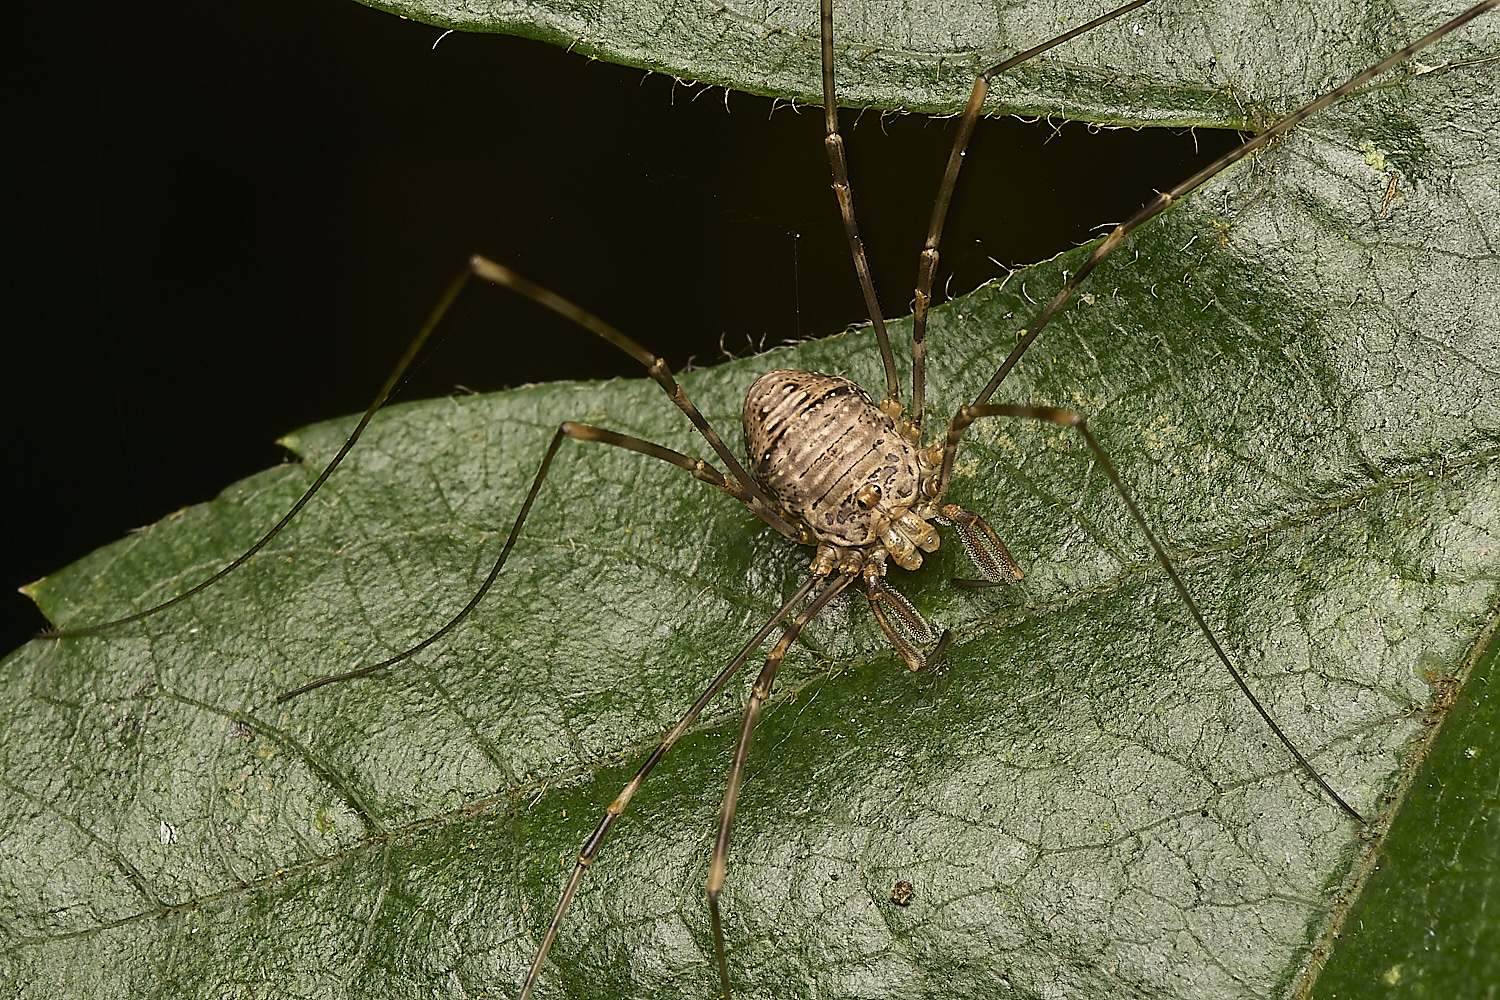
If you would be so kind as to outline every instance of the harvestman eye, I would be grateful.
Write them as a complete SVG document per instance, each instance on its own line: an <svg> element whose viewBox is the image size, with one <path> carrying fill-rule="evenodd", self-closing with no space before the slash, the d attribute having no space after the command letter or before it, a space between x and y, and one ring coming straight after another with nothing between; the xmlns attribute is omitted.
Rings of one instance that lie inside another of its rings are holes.
<svg viewBox="0 0 1500 1000"><path fill-rule="evenodd" d="M973 426L1004 420L1047 424L1075 437L1147 543L1205 646L1264 722L1267 754L1279 754L1353 830L1366 824L1366 817L1343 796L1371 798L1368 790L1342 792L1319 772L1261 703L1178 572L1178 559L1162 544L1082 412L1059 407L992 402L1017 364L1098 265L1134 232L1196 187L1500 2L1487 0L1292 114L1185 181L1161 193L1107 236L1027 324L984 388L945 421L932 426L926 404L927 324L945 217L969 139L982 114L990 80L1009 68L1149 2L1138 0L993 67L978 77L938 193L915 290L910 379L904 384L861 245L836 106L834 30L831 0L823 0L821 40L827 150L838 202L886 378L878 396L841 375L786 369L767 371L748 387L742 409L743 451L729 442L700 411L664 360L599 318L498 263L476 255L450 287L344 446L298 502L260 541L213 576L171 600L117 621L58 630L49 637L81 636L136 622L181 603L251 561L311 500L356 442L467 284L475 277L514 290L571 320L635 358L701 437L711 458L689 455L635 436L576 420L560 422L483 584L450 620L415 644L382 660L308 680L276 698L282 702L393 667L445 639L479 608L507 565L554 467L579 445L604 445L665 463L724 495L771 532L808 551L804 578L753 634L736 638L717 673L619 792L582 845L546 927L539 931L533 962L519 988L523 1000L546 981L550 953L591 864L602 854L615 824L645 789L646 779L746 664L772 644L749 691L729 772L707 874L708 921L722 994L732 996L734 942L721 909L739 795L751 765L753 737L788 651L820 613L846 594L861 594L884 639L911 671L923 671L947 646L951 636L904 596L899 570L914 571L949 538L957 541L987 586L1008 586L1023 580L1024 568L1002 540L1005 525L951 499L956 461ZM919 895L902 879L887 897L899 907L914 907Z"/></svg>

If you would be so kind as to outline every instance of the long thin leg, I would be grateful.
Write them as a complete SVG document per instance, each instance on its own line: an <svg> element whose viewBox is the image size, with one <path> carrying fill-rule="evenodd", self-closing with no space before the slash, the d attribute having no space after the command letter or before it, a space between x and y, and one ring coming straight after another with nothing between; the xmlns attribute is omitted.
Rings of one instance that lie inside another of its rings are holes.
<svg viewBox="0 0 1500 1000"><path fill-rule="evenodd" d="M1367 821L1335 791L1305 758L1255 696L1210 629L1197 604L1178 574L1171 559L1137 506L1132 496L1102 447L1088 429L1083 415L1075 411L1053 408L1012 405L963 406L951 421L947 441L948 452L955 450L968 426L976 419L997 416L1040 420L1078 429L1098 463L1118 492L1131 516L1146 538L1198 628L1236 684L1297 763L1340 808L1362 825Z"/></svg>
<svg viewBox="0 0 1500 1000"><path fill-rule="evenodd" d="M457 299L470 278L476 276L519 292L610 342L640 362L726 464L736 486L731 492L779 533L800 541L799 531L781 517L774 502L755 484L732 452L676 382L665 360L650 353L618 330L570 302L509 270L477 254L451 283L341 449L288 512L251 547L209 578L167 601L125 617L80 628L50 629L37 634L37 638L61 638L91 634L141 620L189 599L243 565L279 534L315 495L356 444L373 416L384 406L394 388ZM413 648L395 659L400 659L414 652ZM456 618L443 631L457 623Z"/></svg>
<svg viewBox="0 0 1500 1000"><path fill-rule="evenodd" d="M281 519L246 551L214 574L181 594L147 609L118 619L83 627L45 630L36 634L36 638L62 638L92 634L142 620L188 599L212 585L247 562L286 527L318 491L351 450L377 411L383 407L397 384L467 283L473 272L466 267L450 284L422 327L369 406L349 438L312 484Z"/></svg>
<svg viewBox="0 0 1500 1000"><path fill-rule="evenodd" d="M661 386L675 405L685 414L723 462L742 489L760 500L762 506L756 512L784 534L792 527L778 517L779 525L761 512L774 510L776 506L760 489L742 467L738 459L699 411L673 377L665 360L652 354L617 329L565 299L525 278L512 270L476 254L470 261L474 273L481 278L514 290L592 332L624 351L644 366L649 376Z"/></svg>
<svg viewBox="0 0 1500 1000"><path fill-rule="evenodd" d="M564 421L557 429L504 545L484 581L463 608L441 627L416 644L384 660L332 675L327 675L277 695L275 701L284 702L323 686L359 678L389 667L408 658L438 641L450 632L476 608L496 580L516 542L563 439L603 443L666 461L689 472L696 478L727 493L764 518L760 501L706 463L648 441L582 423ZM783 531L793 541L799 540L796 534ZM765 518L772 527L777 527L776 520Z"/></svg>
<svg viewBox="0 0 1500 1000"><path fill-rule="evenodd" d="M916 440L920 440L925 381L925 319L938 257L938 241L966 146L981 111L991 77L1144 4L1151 0L1132 0L1127 5L1017 55L985 72L978 78L940 188L922 258L917 288L913 349L913 402L910 418ZM901 412L901 393L899 376L856 220L844 143L839 131L833 61L832 0L821 0L821 51L825 121L825 143L841 213L856 272L877 339L885 371L887 390L882 407L895 416Z"/></svg>
<svg viewBox="0 0 1500 1000"><path fill-rule="evenodd" d="M833 61L833 37L832 0L821 0L821 48L825 125L825 147L830 163L837 197L856 272L876 335L884 366L887 388L884 403L894 410L893 416L900 413L901 391L899 377L854 212L852 190L849 181L844 143L839 131Z"/></svg>
<svg viewBox="0 0 1500 1000"><path fill-rule="evenodd" d="M793 596L784 604L711 682L611 803L602 819L581 849L570 877L558 902L521 991L520 1000L529 998L539 978L541 969L556 937L567 909L586 870L599 853L611 827L625 810L645 779L706 706L716 697L725 685L786 616L823 580L817 577L810 577ZM826 603L820 593L816 606Z"/></svg>
<svg viewBox="0 0 1500 1000"><path fill-rule="evenodd" d="M769 699L779 667L791 644L805 627L833 597L844 590L855 578L855 574L846 572L822 590L789 626L768 657L754 685L745 712L720 815L720 819L707 886L711 923L720 975L723 1000L731 997L719 900L726 873L729 842L736 807L756 723L765 703Z"/></svg>
<svg viewBox="0 0 1500 1000"><path fill-rule="evenodd" d="M1058 312L1097 265L1120 245L1131 232L1168 208L1171 204L1234 163L1263 147L1307 118L1340 100L1371 80L1383 74L1434 42L1500 4L1500 0L1484 0L1416 41L1393 53L1381 62L1358 74L1339 87L1289 115L1243 145L1225 154L1167 192L1158 193L1154 199L1111 232L1047 305L974 401L975 407L984 405L1053 316ZM944 455L941 483L945 490L951 474L952 450Z"/></svg>
<svg viewBox="0 0 1500 1000"><path fill-rule="evenodd" d="M1132 0L1125 5L1039 45L1013 56L981 73L976 79L948 160L930 220L926 239L920 260L913 319L913 405L910 420L919 431L922 423L925 386L926 322L939 256L939 245L947 214L967 148L989 92L989 80L1050 49L1142 6L1151 0Z"/></svg>

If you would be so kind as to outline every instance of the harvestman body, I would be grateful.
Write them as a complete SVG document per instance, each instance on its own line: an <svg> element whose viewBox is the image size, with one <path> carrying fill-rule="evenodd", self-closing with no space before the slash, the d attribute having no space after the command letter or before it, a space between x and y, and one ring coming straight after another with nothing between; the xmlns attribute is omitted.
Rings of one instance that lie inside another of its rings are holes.
<svg viewBox="0 0 1500 1000"><path fill-rule="evenodd" d="M778 628L783 631L752 687L724 799L708 882L709 905L721 986L728 997L730 986L719 898L726 874L729 838L754 728L788 648L806 626L835 596L858 582L890 643L914 671L926 664L934 631L909 601L887 583L889 565L915 570L940 542L933 524L953 526L971 558L990 584L1015 582L1022 572L990 526L978 514L944 501L963 434L974 420L998 416L1038 419L1077 429L1157 554L1158 560L1218 657L1291 755L1332 801L1357 821L1364 821L1310 766L1246 687L1079 413L1039 407L990 405L990 397L1021 356L1096 264L1134 230L1208 178L1443 35L1500 3L1489 0L1368 70L1154 200L1109 236L1048 304L972 404L959 408L942 437L923 445L925 325L943 220L968 139L982 109L989 78L1016 62L1146 2L1139 0L979 76L934 211L916 292L912 403L907 410L858 235L836 116L833 79L831 0L823 0L823 61L827 142L836 191L884 362L888 389L879 403L850 380L818 373L777 370L761 377L744 398L743 418L748 464L741 463L694 406L663 361L592 315L500 266L479 257L449 289L347 443L298 503L261 541L210 579L167 603L119 621L52 634L75 635L134 621L192 596L249 560L303 507L345 456L472 274L514 289L582 325L637 358L697 428L729 473L659 445L570 420L558 427L502 552L481 588L458 615L424 641L390 659L315 681L280 696L285 699L329 683L371 673L404 659L447 634L477 605L502 570L563 439L596 441L667 461L733 497L784 537L815 548L808 578L718 674L615 799L581 851L521 990L522 1000L532 992L582 876L649 773L741 667Z"/></svg>
<svg viewBox="0 0 1500 1000"><path fill-rule="evenodd" d="M747 393L742 416L751 474L817 545L812 574L823 578L834 572L862 575L873 612L892 643L914 671L924 666L923 656L906 641L905 634L922 646L933 642L932 629L904 597L884 584L888 559L907 571L921 567L922 553L936 551L940 540L930 521L956 526L968 553L991 583L1012 583L1022 578L1021 570L989 525L978 515L941 500L941 447L919 448L919 431L889 408L878 407L861 387L841 377L797 371L773 371L760 378ZM889 605L902 629L893 626L882 605Z"/></svg>

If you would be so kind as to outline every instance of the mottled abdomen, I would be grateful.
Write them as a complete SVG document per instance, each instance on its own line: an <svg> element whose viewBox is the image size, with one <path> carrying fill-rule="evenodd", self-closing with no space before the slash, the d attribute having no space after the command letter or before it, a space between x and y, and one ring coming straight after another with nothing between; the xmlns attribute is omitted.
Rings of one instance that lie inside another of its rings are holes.
<svg viewBox="0 0 1500 1000"><path fill-rule="evenodd" d="M918 486L918 455L861 387L843 378L816 373L781 370L763 375L748 391L742 412L749 470L759 484L823 540L839 546L862 547L877 542L891 518L911 505ZM861 506L856 496L867 483L879 487L882 512Z"/></svg>

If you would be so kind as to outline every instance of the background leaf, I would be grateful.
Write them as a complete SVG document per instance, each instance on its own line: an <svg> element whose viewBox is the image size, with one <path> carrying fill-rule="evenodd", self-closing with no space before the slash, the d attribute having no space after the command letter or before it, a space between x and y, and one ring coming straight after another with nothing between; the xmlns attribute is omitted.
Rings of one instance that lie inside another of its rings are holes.
<svg viewBox="0 0 1500 1000"><path fill-rule="evenodd" d="M5 798L10 970L18 981L194 990L273 982L286 993L514 990L571 856L629 770L723 658L794 586L806 562L727 502L629 456L576 447L483 616L411 668L281 708L268 701L278 688L401 646L428 630L482 573L556 421L579 418L702 452L648 384L545 387L403 407L373 431L318 510L238 577L182 613L109 641L34 645L6 662ZM995 425L975 430L954 496L990 512L1031 573L1012 593L953 592L943 579L967 571L950 548L902 586L960 640L946 676L913 678L888 651L857 601L826 614L788 666L743 798L727 897L736 984L748 995L1092 994L1231 995L1288 992L1359 845L1351 829L1279 756L1194 635L1076 440L1048 429ZM1494 608L1494 150L1494 29L1483 24L1429 58L1443 70L1377 87L1205 192L1135 241L1006 386L1007 398L1084 408L1184 558L1189 579L1270 707L1335 785L1371 811L1394 783L1430 682L1452 672ZM701 887L739 689L652 780L579 895L544 986L557 996L712 995ZM285 507L308 473L298 466L268 472L48 579L36 594L54 620L97 620L198 578ZM934 330L934 422L971 394L1072 257L946 308ZM696 374L685 384L718 424L729 424L754 373L791 364L873 378L868 334L851 334ZM1327 83L1305 67L1324 59L1358 69L1387 39L1383 17L1279 71L1256 63L1257 103L1289 107ZM1210 26L1214 52L1278 53L1284 32L1264 13L1260 31ZM293 442L317 466L348 424L310 428ZM1190 36L1165 13L1145 29L1159 39ZM917 888L909 909L885 901L898 878ZM1059 88L1093 62L1066 55Z"/></svg>

